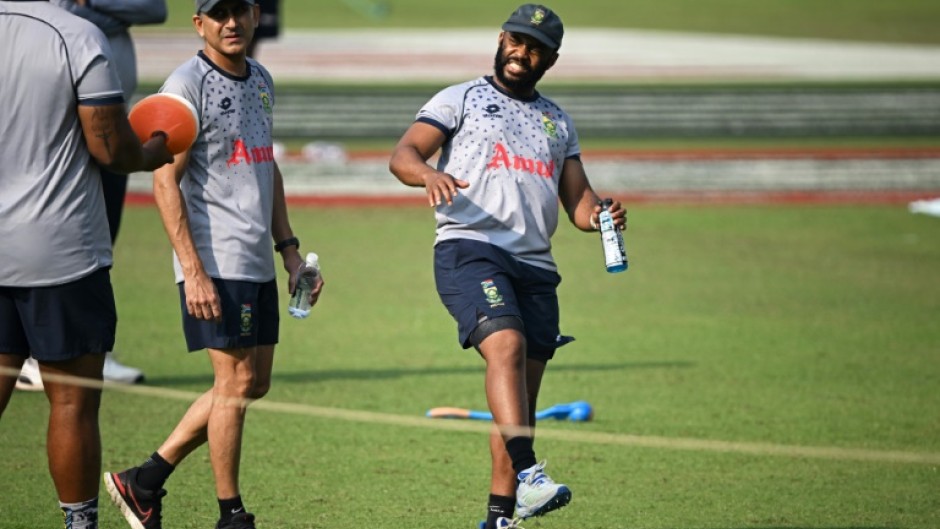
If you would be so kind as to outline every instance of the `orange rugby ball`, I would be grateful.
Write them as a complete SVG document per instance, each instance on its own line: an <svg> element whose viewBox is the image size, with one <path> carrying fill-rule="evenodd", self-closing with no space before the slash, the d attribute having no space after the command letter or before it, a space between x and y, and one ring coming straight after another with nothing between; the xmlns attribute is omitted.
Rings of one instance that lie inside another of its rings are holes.
<svg viewBox="0 0 940 529"><path fill-rule="evenodd" d="M128 119L132 128L142 143L150 139L155 132L161 131L167 134L167 148L174 155L189 149L195 140L198 132L198 118L197 111L189 101L178 95L169 93L156 93L148 96L140 100L129 112Z"/></svg>

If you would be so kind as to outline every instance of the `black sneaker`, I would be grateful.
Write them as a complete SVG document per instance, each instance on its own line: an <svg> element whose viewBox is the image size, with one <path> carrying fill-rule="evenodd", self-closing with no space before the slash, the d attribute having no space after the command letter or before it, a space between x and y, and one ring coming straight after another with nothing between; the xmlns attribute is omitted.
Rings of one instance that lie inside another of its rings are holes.
<svg viewBox="0 0 940 529"><path fill-rule="evenodd" d="M256 529L254 522L255 517L253 514L243 512L234 515L228 522L223 525L221 521L216 524L216 529Z"/></svg>
<svg viewBox="0 0 940 529"><path fill-rule="evenodd" d="M166 495L166 490L151 491L143 489L136 485L136 478L139 468L135 467L118 473L104 473L103 479L107 490L113 502L121 511L132 529L162 529L161 523L162 497Z"/></svg>

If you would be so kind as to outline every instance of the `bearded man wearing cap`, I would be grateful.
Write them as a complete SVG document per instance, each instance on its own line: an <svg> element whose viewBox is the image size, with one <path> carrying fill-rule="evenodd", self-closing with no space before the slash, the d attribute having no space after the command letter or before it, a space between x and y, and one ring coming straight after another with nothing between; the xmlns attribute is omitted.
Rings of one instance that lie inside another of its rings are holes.
<svg viewBox="0 0 940 529"><path fill-rule="evenodd" d="M584 232L596 231L601 207L584 171L575 124L564 110L536 90L536 84L557 61L565 29L557 13L544 5L524 4L511 14L499 34L493 74L443 89L419 110L416 119L396 145L389 163L390 171L405 185L425 188L429 205L435 209L437 228L434 255L435 282L441 300L457 323L459 344L465 349L474 348L486 363L485 388L487 401L496 426L490 438L492 474L486 522L481 523L481 529L506 529L529 517L540 516L570 503L571 489L550 479L533 451L536 403L546 366L558 348L574 340L560 333L557 287L561 279L551 253L551 238L558 224L559 200L573 225ZM626 227L626 212L617 200L609 209L619 230ZM427 161L440 150L436 168Z"/></svg>
<svg viewBox="0 0 940 529"><path fill-rule="evenodd" d="M161 529L164 485L174 469L195 449L208 442L220 515L216 529L255 529L254 515L247 512L239 488L240 451L247 403L264 396L270 387L274 350L279 335L279 308L274 253L279 251L292 293L304 262L288 219L282 176L273 155L274 84L268 71L246 53L260 14L254 0L196 0L193 25L204 41L204 48L171 74L159 91L185 98L198 112L199 132L191 148L175 156L174 162L154 172L154 195L171 246L186 343L189 352L206 350L214 370L214 385L191 405L172 433L142 465L121 472L105 473L104 480L109 494L133 529ZM320 274L308 301L316 303L323 282Z"/></svg>

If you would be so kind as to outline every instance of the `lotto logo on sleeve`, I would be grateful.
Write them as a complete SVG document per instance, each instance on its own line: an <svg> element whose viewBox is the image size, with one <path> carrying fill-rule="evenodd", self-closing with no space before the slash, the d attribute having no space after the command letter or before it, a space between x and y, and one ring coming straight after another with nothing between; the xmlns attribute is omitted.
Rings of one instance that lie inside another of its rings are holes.
<svg viewBox="0 0 940 529"><path fill-rule="evenodd" d="M498 306L503 305L503 298L492 279L488 279L481 282L482 289L486 300L492 308Z"/></svg>

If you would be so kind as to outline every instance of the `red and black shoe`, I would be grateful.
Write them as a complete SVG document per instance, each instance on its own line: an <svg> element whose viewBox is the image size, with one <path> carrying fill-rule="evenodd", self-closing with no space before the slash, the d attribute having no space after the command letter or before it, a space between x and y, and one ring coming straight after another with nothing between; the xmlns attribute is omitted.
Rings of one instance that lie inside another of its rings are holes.
<svg viewBox="0 0 940 529"><path fill-rule="evenodd" d="M143 489L136 485L136 478L139 468L135 467L118 473L104 473L104 483L112 501L121 511L132 529L162 529L161 522L162 498L167 494L164 489L153 491Z"/></svg>

